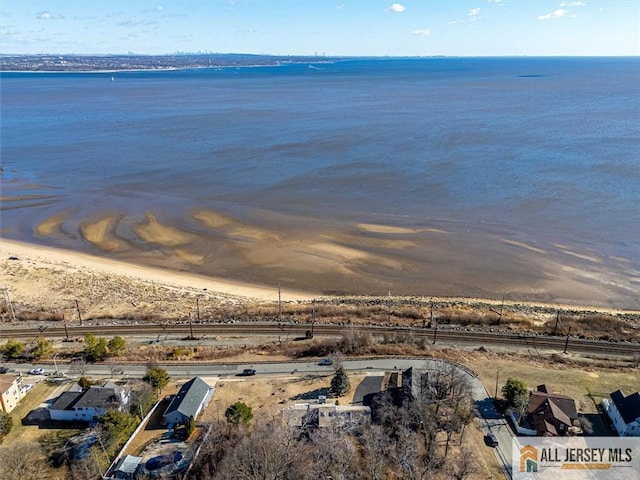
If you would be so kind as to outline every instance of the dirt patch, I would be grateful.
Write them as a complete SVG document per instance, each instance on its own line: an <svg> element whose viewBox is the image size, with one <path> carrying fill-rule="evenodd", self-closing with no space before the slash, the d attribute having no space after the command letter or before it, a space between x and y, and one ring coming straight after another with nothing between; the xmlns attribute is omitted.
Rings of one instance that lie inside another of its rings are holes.
<svg viewBox="0 0 640 480"><path fill-rule="evenodd" d="M280 414L285 407L308 401L316 392L325 392L330 386L332 374L327 375L310 375L299 377L291 375L283 376L258 376L248 379L220 378L215 385L216 390L212 400L203 415L201 420L208 421L219 419L224 419L224 412L230 405L236 402L243 402L252 407L255 419L269 419ZM352 402L356 387L366 375L350 373L349 378L352 387L345 395L334 399L328 399L329 403L337 400L339 404L346 405Z"/></svg>

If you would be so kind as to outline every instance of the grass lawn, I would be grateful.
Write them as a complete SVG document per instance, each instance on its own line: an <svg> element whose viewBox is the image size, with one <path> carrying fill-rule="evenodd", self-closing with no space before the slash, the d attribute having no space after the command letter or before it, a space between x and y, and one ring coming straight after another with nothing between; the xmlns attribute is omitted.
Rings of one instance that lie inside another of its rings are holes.
<svg viewBox="0 0 640 480"><path fill-rule="evenodd" d="M495 394L496 375L499 370L498 387L498 394L508 378L516 378L524 381L528 388L534 388L538 385L546 384L552 392L563 394L573 397L579 412L584 413L597 413L596 404L613 392L621 388L626 395L640 390L640 371L630 369L624 370L594 369L589 371L581 369L567 367L563 365L541 365L533 363L529 364L522 361L514 361L503 359L476 359L471 362L467 362L467 366L477 373L491 396Z"/></svg>
<svg viewBox="0 0 640 480"><path fill-rule="evenodd" d="M19 403L17 407L10 413L13 420L13 426L11 432L4 438L3 445L7 445L19 441L34 441L46 434L53 430L41 429L36 426L23 426L21 423L22 419L32 410L36 409L39 405L52 396L57 396L56 390L60 389L61 385L50 384L45 381L41 381L33 387ZM69 387L66 384L62 391ZM28 383L28 379L25 379L25 383Z"/></svg>

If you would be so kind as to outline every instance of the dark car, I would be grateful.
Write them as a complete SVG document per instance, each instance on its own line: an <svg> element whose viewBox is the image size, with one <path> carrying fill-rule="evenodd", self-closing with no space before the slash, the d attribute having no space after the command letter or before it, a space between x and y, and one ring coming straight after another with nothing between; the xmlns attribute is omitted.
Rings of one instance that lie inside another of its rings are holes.
<svg viewBox="0 0 640 480"><path fill-rule="evenodd" d="M8 368L4 366L0 366L0 374L4 374L8 372L9 370Z"/></svg>
<svg viewBox="0 0 640 480"><path fill-rule="evenodd" d="M243 376L251 376L256 375L256 370L254 369L244 369L241 373L240 375Z"/></svg>
<svg viewBox="0 0 640 480"><path fill-rule="evenodd" d="M320 366L329 366L333 364L333 360L329 358L323 358L325 359L321 359L319 363Z"/></svg>
<svg viewBox="0 0 640 480"><path fill-rule="evenodd" d="M493 447L497 447L498 445L498 440L495 434L493 433L488 433L485 438L485 440L488 446Z"/></svg>

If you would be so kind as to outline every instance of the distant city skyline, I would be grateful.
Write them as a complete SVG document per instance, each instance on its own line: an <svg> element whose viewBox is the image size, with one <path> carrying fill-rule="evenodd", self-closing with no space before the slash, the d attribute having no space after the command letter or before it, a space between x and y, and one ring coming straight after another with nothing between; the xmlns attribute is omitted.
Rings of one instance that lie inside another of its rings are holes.
<svg viewBox="0 0 640 480"><path fill-rule="evenodd" d="M444 55L471 56L640 56L640 0L617 1L565 1L467 0L453 1L401 0L397 2L372 0L313 0L287 1L265 0L155 1L143 0L77 1L3 0L0 6L0 54L126 54L169 54L179 52L241 53L283 55L370 56L421 56Z"/></svg>

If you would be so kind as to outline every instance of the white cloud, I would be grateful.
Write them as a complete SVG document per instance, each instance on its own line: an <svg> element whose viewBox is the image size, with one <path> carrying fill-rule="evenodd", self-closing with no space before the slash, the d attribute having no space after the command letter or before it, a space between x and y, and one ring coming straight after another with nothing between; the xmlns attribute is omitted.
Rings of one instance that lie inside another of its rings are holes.
<svg viewBox="0 0 640 480"><path fill-rule="evenodd" d="M477 19L480 12L480 8L475 8L471 10L470 10L468 14L468 16L472 19L470 20L475 20Z"/></svg>
<svg viewBox="0 0 640 480"><path fill-rule="evenodd" d="M339 10L340 10L344 9L345 5L346 4L342 3L336 6L338 7L335 7Z"/></svg>
<svg viewBox="0 0 640 480"><path fill-rule="evenodd" d="M156 11L161 12L165 9L164 8L162 5L160 5L156 7Z"/></svg>
<svg viewBox="0 0 640 480"><path fill-rule="evenodd" d="M554 18L559 18L564 16L564 15L568 13L569 12L565 9L560 8L551 13L539 16L538 17L539 20L546 20Z"/></svg>
<svg viewBox="0 0 640 480"><path fill-rule="evenodd" d="M448 22L449 25L453 25L457 24L457 21L452 21Z"/></svg>
<svg viewBox="0 0 640 480"><path fill-rule="evenodd" d="M581 1L574 1L572 2L562 2L560 5L560 7L569 6L573 7L580 6L584 6L587 4Z"/></svg>
<svg viewBox="0 0 640 480"><path fill-rule="evenodd" d="M36 13L36 17L37 19L48 20L53 18L50 12L44 11Z"/></svg>
<svg viewBox="0 0 640 480"><path fill-rule="evenodd" d="M401 13L405 11L405 6L401 5L403 4L394 3L386 10L393 13Z"/></svg>
<svg viewBox="0 0 640 480"><path fill-rule="evenodd" d="M417 29L413 31L412 34L418 36L427 36L431 34L431 30L429 29Z"/></svg>

